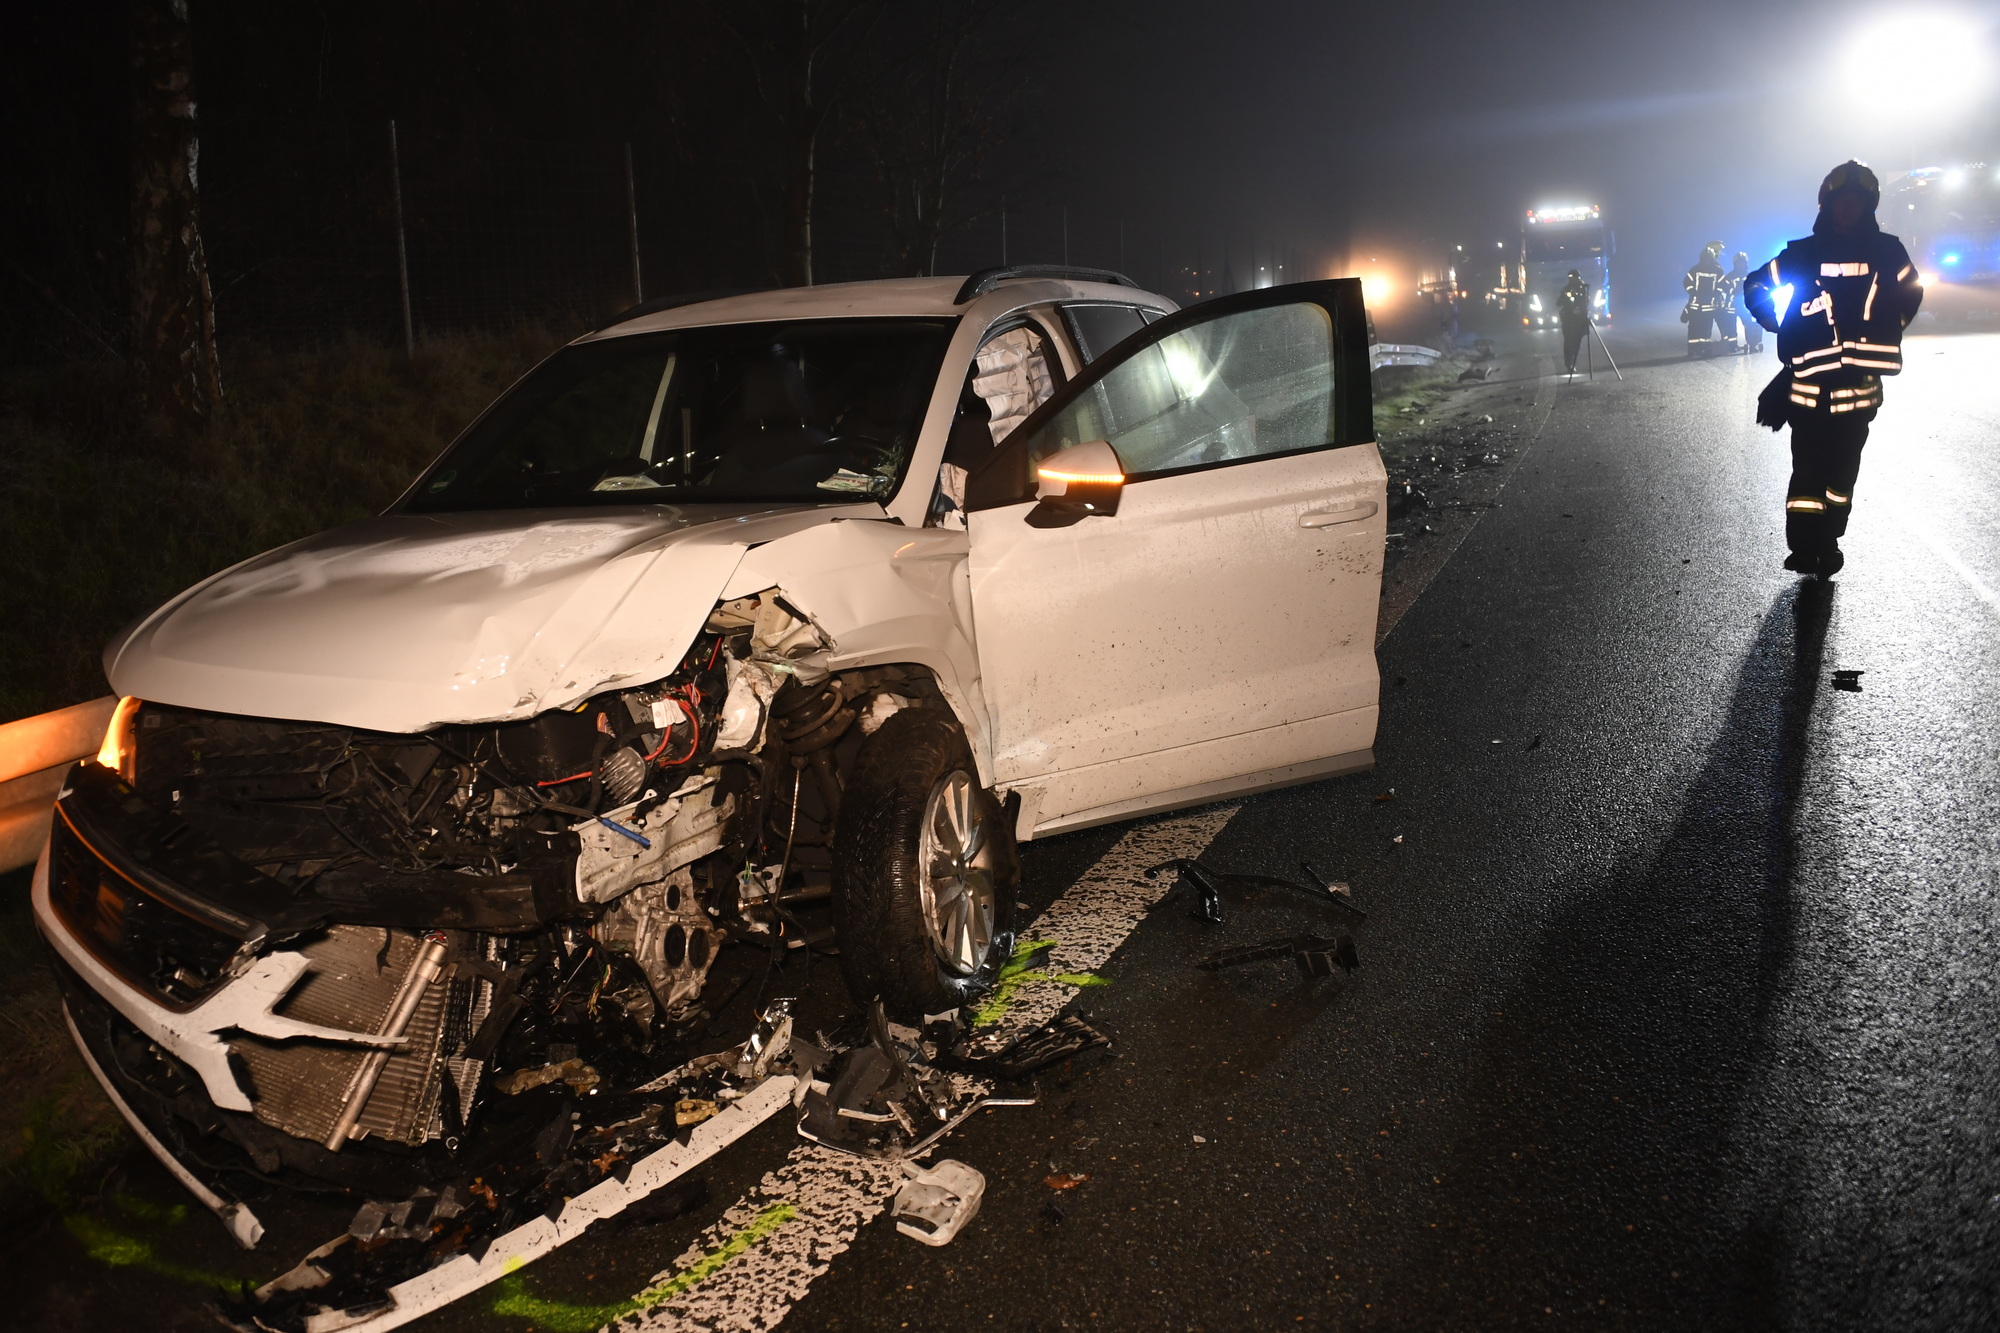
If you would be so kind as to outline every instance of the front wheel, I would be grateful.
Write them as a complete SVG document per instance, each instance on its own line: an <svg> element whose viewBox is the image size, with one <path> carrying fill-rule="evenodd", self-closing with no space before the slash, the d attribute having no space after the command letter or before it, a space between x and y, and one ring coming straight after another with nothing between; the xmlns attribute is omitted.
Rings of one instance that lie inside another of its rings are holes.
<svg viewBox="0 0 2000 1333"><path fill-rule="evenodd" d="M864 743L846 787L836 841L834 908L843 969L851 993L863 1005L880 995L889 1015L908 1020L956 1009L990 990L1012 949L1019 866L1012 832L995 797L981 786L964 735L948 713L931 708L909 708L894 714Z"/></svg>

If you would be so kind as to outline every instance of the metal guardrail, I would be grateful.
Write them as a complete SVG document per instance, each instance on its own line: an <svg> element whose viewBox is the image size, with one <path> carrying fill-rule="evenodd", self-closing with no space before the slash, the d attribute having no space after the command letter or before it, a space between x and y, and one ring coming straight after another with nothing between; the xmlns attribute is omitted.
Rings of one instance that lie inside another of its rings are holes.
<svg viewBox="0 0 2000 1333"><path fill-rule="evenodd" d="M0 725L0 872L31 865L38 859L51 822L53 801L69 765L98 752L117 699L109 697Z"/></svg>

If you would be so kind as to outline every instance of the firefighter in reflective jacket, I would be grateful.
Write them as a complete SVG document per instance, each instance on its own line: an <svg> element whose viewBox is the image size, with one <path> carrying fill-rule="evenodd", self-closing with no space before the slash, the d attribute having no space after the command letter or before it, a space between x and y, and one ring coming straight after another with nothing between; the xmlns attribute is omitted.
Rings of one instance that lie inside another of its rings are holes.
<svg viewBox="0 0 2000 1333"><path fill-rule="evenodd" d="M1681 317L1687 325L1688 355L1694 356L1728 340L1720 323L1727 318L1728 302L1726 275L1718 259L1725 245L1720 241L1712 241L1705 247L1701 256L1683 278L1688 301Z"/></svg>
<svg viewBox="0 0 2000 1333"><path fill-rule="evenodd" d="M1902 333L1918 312L1924 291L1901 240L1880 230L1874 215L1881 194L1877 178L1868 168L1852 160L1834 169L1822 184L1813 235L1790 242L1780 255L1748 276L1743 301L1758 323L1775 334L1783 368L1759 398L1758 421L1774 430L1790 424L1793 466L1786 505L1787 569L1828 578L1845 563L1837 542L1846 530L1863 445L1882 399L1881 377L1900 372Z"/></svg>

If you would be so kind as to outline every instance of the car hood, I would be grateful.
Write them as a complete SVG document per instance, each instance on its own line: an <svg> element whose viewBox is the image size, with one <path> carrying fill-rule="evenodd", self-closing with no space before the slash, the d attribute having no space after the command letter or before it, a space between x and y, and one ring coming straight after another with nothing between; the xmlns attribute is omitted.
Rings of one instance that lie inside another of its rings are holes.
<svg viewBox="0 0 2000 1333"><path fill-rule="evenodd" d="M677 664L749 547L842 517L883 517L877 506L708 506L429 515L394 514L343 527L266 553L213 576L142 619L105 651L106 674L117 693L198 709L410 733L442 724L514 720L566 705L622 682L641 683L667 674Z"/></svg>

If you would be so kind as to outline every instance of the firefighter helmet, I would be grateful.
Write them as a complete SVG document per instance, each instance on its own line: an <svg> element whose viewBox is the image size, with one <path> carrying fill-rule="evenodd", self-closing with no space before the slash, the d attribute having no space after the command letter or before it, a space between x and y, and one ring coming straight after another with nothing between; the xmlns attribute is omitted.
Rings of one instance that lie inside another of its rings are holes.
<svg viewBox="0 0 2000 1333"><path fill-rule="evenodd" d="M1836 194L1843 192L1854 192L1864 197L1871 212L1879 203L1881 190L1877 176L1865 165L1851 159L1835 167L1827 176L1819 189L1818 202L1822 207Z"/></svg>

